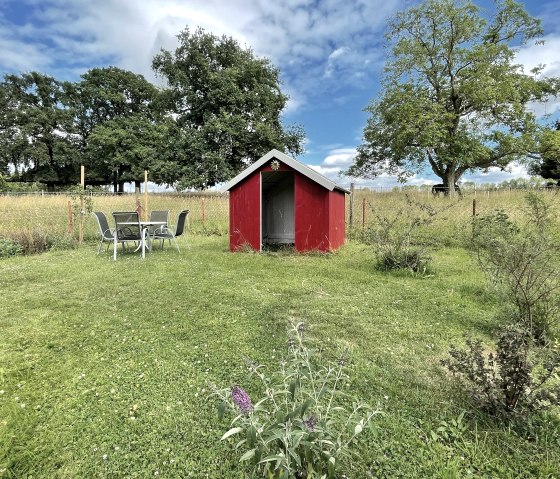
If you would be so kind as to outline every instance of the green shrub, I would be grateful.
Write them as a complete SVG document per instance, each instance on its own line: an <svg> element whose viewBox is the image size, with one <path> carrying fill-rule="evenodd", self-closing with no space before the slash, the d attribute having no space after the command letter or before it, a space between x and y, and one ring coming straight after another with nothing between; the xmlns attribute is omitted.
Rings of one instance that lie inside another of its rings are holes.
<svg viewBox="0 0 560 479"><path fill-rule="evenodd" d="M409 270L416 273L423 273L427 271L431 258L422 250L408 248L404 250L388 251L378 253L377 258L377 265L379 269L383 271L398 270Z"/></svg>
<svg viewBox="0 0 560 479"><path fill-rule="evenodd" d="M522 417L539 410L544 410L560 404L560 386L555 379L560 368L560 355L557 349L539 350L530 358L532 338L526 329L506 328L500 333L495 352L485 354L482 342L478 339L466 339L466 351L455 347L450 350L451 359L442 360L442 364L453 374L461 378L478 406L491 414L502 417Z"/></svg>
<svg viewBox="0 0 560 479"><path fill-rule="evenodd" d="M60 235L49 236L49 240L50 246L50 250L55 251L67 250L74 249L78 247L78 241L69 234L60 236Z"/></svg>
<svg viewBox="0 0 560 479"><path fill-rule="evenodd" d="M541 344L546 344L555 334L555 327L560 321L560 244L556 235L551 209L541 196L533 193L526 195L527 209L527 221L523 224L515 223L502 210L476 219L473 225L473 245L480 267L496 287L496 291L505 308L505 316L526 330Z"/></svg>
<svg viewBox="0 0 560 479"><path fill-rule="evenodd" d="M0 238L0 258L4 258L12 256L23 255L23 250L22 246L18 243L10 239L6 238Z"/></svg>
<svg viewBox="0 0 560 479"><path fill-rule="evenodd" d="M249 363L250 370L261 382L266 396L254 403L244 389L236 385L226 389L214 391L220 399L219 414L221 418L228 411L235 415L230 428L223 436L222 440L235 436L239 438L236 448L243 448L245 452L241 456L240 461L250 461L258 472L267 478L333 478L340 465L340 459L349 454L349 447L377 413L361 401L355 401L340 390L347 379L345 372L346 356L322 366L316 363L313 350L307 348L303 341L304 325L300 323L289 330L288 356L280 365L279 371L270 375L263 372L262 367ZM347 404L354 404L348 409Z"/></svg>
<svg viewBox="0 0 560 479"><path fill-rule="evenodd" d="M50 250L52 243L46 231L37 229L14 232L10 234L12 240L21 246L23 254L28 255L41 253Z"/></svg>
<svg viewBox="0 0 560 479"><path fill-rule="evenodd" d="M432 224L437 213L432 207L413 200L407 195L407 205L388 216L375 215L375 223L365 231L363 238L366 243L374 246L377 262L377 268L383 271L394 270L408 270L418 273L426 272L432 258L428 255L428 248L435 245L434 239L426 235L426 229Z"/></svg>

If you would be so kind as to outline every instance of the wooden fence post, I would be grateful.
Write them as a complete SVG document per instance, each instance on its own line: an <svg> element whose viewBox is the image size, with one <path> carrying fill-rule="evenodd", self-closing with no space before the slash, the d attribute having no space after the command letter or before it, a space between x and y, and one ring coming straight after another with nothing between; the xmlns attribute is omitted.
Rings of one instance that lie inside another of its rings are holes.
<svg viewBox="0 0 560 479"><path fill-rule="evenodd" d="M205 200L203 196L201 199L202 221L203 227L205 226Z"/></svg>
<svg viewBox="0 0 560 479"><path fill-rule="evenodd" d="M68 200L68 231L72 238L74 237L74 228L72 210L72 205L70 200Z"/></svg>
<svg viewBox="0 0 560 479"><path fill-rule="evenodd" d="M142 207L140 198L138 197L136 201L137 202L136 209L136 210L138 214L139 218L142 218L142 212L143 208Z"/></svg>
<svg viewBox="0 0 560 479"><path fill-rule="evenodd" d="M84 165L81 165L81 179L80 183L81 187L80 202L80 212L79 235L79 244L83 243L84 229L84 196L83 191L85 188L85 169Z"/></svg>
<svg viewBox="0 0 560 479"><path fill-rule="evenodd" d="M147 218L148 212L148 172L146 169L144 172L144 214L145 212L144 220L148 221L148 216Z"/></svg>
<svg viewBox="0 0 560 479"><path fill-rule="evenodd" d="M353 217L354 199L355 187L354 183L351 183L350 188L350 199L349 210L350 208L349 215L349 227L352 228L353 224Z"/></svg>
<svg viewBox="0 0 560 479"><path fill-rule="evenodd" d="M476 215L476 200L477 199L473 198L472 207L472 216L475 217Z"/></svg>
<svg viewBox="0 0 560 479"><path fill-rule="evenodd" d="M365 228L366 214L366 200L364 197L362 204L362 230L366 229Z"/></svg>

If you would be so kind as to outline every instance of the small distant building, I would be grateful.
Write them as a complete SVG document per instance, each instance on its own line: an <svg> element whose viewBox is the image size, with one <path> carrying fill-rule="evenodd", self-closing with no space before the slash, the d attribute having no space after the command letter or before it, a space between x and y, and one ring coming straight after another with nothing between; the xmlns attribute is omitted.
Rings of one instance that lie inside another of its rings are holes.
<svg viewBox="0 0 560 479"><path fill-rule="evenodd" d="M221 191L230 191L229 204L229 217L230 251L236 251L248 247L260 252L265 244L280 244L293 245L297 251L330 251L338 249L345 242L345 195L350 192L332 181L300 162L277 150L273 149L226 184Z"/></svg>

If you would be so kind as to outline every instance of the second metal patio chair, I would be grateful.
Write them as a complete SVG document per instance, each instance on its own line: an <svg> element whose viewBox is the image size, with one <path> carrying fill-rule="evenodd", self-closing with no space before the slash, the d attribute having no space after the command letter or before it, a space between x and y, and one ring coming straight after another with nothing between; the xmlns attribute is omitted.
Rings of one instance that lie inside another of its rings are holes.
<svg viewBox="0 0 560 479"><path fill-rule="evenodd" d="M176 248L180 253L180 249L178 244L177 237L185 235L186 221L189 210L184 210L179 213L174 231L167 227L163 227L155 231L152 237L153 241L157 240L161 240L161 248L163 248L164 240L174 241Z"/></svg>
<svg viewBox="0 0 560 479"><path fill-rule="evenodd" d="M103 212L97 211L91 214L96 218L98 224L100 236L101 236L98 247L98 254L100 254L103 242L107 242L107 251L110 244L114 243L114 230L110 228L106 215Z"/></svg>
<svg viewBox="0 0 560 479"><path fill-rule="evenodd" d="M137 247L141 244L142 238L142 230L140 225L138 212L134 211L132 212L113 212L112 214L115 221L115 227L116 241L121 243L124 250L126 247L126 243L133 242Z"/></svg>

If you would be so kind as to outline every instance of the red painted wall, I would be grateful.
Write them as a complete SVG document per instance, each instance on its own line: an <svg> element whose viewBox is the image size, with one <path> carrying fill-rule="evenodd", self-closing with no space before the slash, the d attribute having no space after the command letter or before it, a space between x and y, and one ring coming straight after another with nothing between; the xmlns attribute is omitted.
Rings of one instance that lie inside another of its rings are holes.
<svg viewBox="0 0 560 479"><path fill-rule="evenodd" d="M304 176L300 174L296 174L295 179L295 249L301 252L313 250L327 251L329 247L328 231L329 217L328 190Z"/></svg>
<svg viewBox="0 0 560 479"><path fill-rule="evenodd" d="M330 249L333 250L337 249L344 244L345 238L345 193L337 190L329 191L329 235Z"/></svg>
<svg viewBox="0 0 560 479"><path fill-rule="evenodd" d="M230 190L229 198L230 218L230 250L233 251L240 249L248 245L256 251L260 251L261 247L261 230L260 224L261 220L260 201L261 186L260 181L260 173L256 172Z"/></svg>

